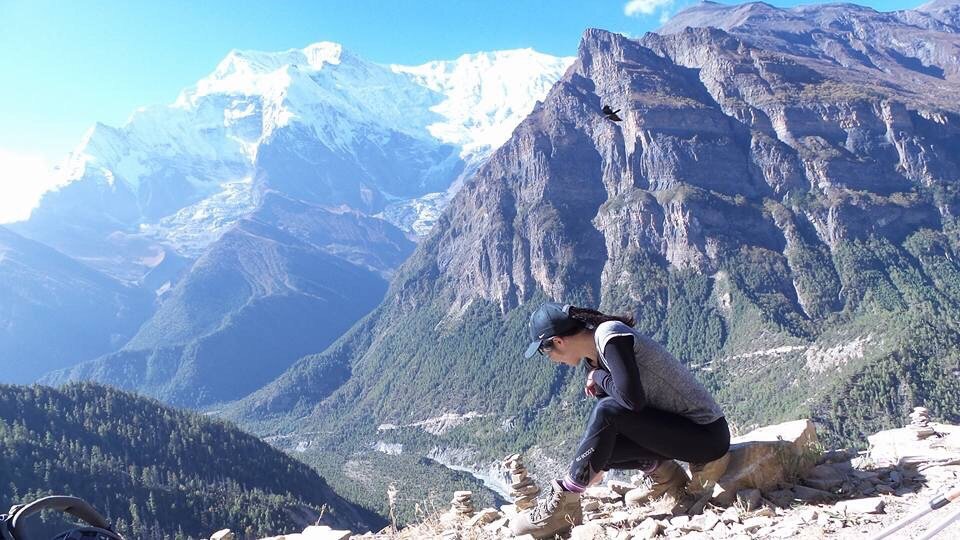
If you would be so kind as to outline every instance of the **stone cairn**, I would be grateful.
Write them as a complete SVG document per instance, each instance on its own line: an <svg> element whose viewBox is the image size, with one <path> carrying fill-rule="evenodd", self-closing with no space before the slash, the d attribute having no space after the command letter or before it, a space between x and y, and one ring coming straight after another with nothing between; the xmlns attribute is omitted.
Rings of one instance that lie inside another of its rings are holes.
<svg viewBox="0 0 960 540"><path fill-rule="evenodd" d="M510 474L511 484L511 496L514 500L514 504L519 511L523 511L533 507L537 496L540 490L529 476L527 470L523 464L521 454L514 454L504 459L503 464Z"/></svg>
<svg viewBox="0 0 960 540"><path fill-rule="evenodd" d="M451 502L451 511L456 515L462 517L469 517L474 514L475 508L472 499L472 491L455 491L453 499Z"/></svg>
<svg viewBox="0 0 960 540"><path fill-rule="evenodd" d="M929 410L925 407L915 407L909 417L911 421L909 428L915 432L918 439L923 439L935 434L935 430L929 426Z"/></svg>

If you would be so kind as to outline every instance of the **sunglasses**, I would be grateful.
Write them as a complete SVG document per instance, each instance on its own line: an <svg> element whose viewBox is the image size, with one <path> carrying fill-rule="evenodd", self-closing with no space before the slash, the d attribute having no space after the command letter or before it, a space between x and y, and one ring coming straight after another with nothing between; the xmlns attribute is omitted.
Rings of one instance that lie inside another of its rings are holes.
<svg viewBox="0 0 960 540"><path fill-rule="evenodd" d="M548 338L550 339L543 340L537 350L541 356L548 352L552 349L554 345L553 338Z"/></svg>

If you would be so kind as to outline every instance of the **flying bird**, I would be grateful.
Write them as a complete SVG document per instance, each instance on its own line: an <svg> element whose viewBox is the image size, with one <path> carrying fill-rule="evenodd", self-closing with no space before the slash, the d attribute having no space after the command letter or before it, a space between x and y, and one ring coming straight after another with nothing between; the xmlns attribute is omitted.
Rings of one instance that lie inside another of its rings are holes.
<svg viewBox="0 0 960 540"><path fill-rule="evenodd" d="M619 117L617 113L620 112L620 109L614 110L613 111L609 105L605 105L602 107L602 111L606 119L616 122L622 121L622 118Z"/></svg>

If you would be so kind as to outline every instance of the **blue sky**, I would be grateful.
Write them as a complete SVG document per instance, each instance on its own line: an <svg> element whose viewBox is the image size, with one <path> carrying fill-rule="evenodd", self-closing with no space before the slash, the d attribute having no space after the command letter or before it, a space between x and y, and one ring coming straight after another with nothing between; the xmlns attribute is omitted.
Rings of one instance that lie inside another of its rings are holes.
<svg viewBox="0 0 960 540"><path fill-rule="evenodd" d="M368 60L383 63L416 64L478 51L530 47L549 54L573 55L583 29L597 27L633 35L657 29L660 18L694 2L690 0L485 0L323 1L169 0L165 1L77 0L0 0L0 223L6 221L3 201L15 187L25 193L45 189L37 172L61 160L95 121L118 126L139 106L172 102L179 91L209 73L230 49L283 50L325 40L338 42ZM922 1L872 0L864 3L882 11L918 6ZM814 2L768 2L783 6Z"/></svg>

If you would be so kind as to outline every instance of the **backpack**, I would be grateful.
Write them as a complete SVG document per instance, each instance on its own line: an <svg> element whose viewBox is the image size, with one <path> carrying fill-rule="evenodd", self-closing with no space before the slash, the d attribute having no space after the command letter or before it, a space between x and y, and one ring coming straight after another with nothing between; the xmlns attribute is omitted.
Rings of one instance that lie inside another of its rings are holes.
<svg viewBox="0 0 960 540"><path fill-rule="evenodd" d="M24 531L26 518L45 509L50 509L67 513L79 518L88 523L90 527L80 527L65 531L55 536L52 540L124 540L94 508L78 497L56 495L44 497L30 503L12 506L7 514L0 514L0 540L42 540L37 538L29 538Z"/></svg>

